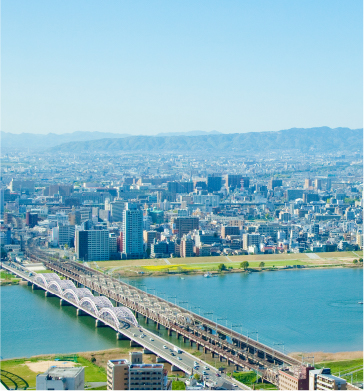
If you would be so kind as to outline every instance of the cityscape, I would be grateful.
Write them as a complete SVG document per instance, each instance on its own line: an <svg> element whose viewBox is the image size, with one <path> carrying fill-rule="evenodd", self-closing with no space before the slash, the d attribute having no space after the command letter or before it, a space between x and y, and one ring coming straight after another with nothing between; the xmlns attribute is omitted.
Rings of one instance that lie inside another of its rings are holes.
<svg viewBox="0 0 364 391"><path fill-rule="evenodd" d="M3 108L0 167L0 299L1 305L0 390L363 390L363 174L362 29L362 4L320 0L314 3L249 1L147 2L95 2L4 1L2 8Z"/></svg>

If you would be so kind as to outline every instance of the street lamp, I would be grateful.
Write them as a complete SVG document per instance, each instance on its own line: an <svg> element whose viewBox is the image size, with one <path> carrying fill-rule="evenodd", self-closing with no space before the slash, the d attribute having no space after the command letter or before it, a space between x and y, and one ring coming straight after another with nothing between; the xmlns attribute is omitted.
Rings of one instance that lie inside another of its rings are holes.
<svg viewBox="0 0 364 391"><path fill-rule="evenodd" d="M284 342L280 343L273 343L273 346L278 345L282 345L283 347L283 354L285 354Z"/></svg>
<svg viewBox="0 0 364 391"><path fill-rule="evenodd" d="M201 307L199 306L194 307L192 308L194 309L198 308L199 310L199 314L200 316L200 311Z"/></svg>
<svg viewBox="0 0 364 391"><path fill-rule="evenodd" d="M168 298L172 298L173 299L174 297L175 301L175 306L176 304L176 300L177 296L168 296Z"/></svg>

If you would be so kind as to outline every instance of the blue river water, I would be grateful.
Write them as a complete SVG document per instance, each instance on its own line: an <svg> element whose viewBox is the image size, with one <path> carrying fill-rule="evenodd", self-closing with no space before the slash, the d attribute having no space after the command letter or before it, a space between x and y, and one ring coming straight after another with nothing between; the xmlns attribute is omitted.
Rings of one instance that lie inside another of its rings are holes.
<svg viewBox="0 0 364 391"><path fill-rule="evenodd" d="M242 274L232 274L209 278L198 275L181 277L176 276L140 278L127 281L133 284L192 310L229 327L234 326L235 331L249 332L251 337L256 338L258 333L259 341L272 345L276 343L284 344L285 351L299 351L308 352L321 351L330 352L363 350L363 305L357 303L363 300L363 273L361 269L330 269L328 270L305 270ZM129 342L116 340L115 331L109 328L95 328L94 319L87 316L77 317L75 308L68 306L61 307L57 298L44 296L44 291L32 291L30 286L1 286L1 358L25 357L40 354L92 351L127 346ZM166 338L165 331L153 330ZM275 345L281 351L284 345Z"/></svg>

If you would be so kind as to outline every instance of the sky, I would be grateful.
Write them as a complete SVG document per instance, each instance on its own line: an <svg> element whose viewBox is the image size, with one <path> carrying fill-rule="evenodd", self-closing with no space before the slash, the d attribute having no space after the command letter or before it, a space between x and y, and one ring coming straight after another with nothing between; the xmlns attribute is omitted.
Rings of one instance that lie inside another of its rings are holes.
<svg viewBox="0 0 364 391"><path fill-rule="evenodd" d="M361 0L220 0L163 0L97 0L1 0L1 91L2 105L1 131L15 133L66 133L76 131L94 131L152 135L160 132L217 131L227 133L280 130L295 127L316 127L320 126L361 128L363 121L363 8Z"/></svg>

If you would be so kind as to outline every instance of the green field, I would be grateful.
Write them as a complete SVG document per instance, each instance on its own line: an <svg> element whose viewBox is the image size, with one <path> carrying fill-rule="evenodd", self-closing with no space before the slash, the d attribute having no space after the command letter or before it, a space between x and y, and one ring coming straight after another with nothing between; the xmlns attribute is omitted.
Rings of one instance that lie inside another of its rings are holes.
<svg viewBox="0 0 364 391"><path fill-rule="evenodd" d="M27 359L1 360L1 369L9 372L18 376L26 382L27 382L30 388L35 387L36 385L36 375L39 373L43 373L43 371L39 372L35 372L30 369L26 364L26 362L53 361L55 357L45 356L40 356L35 358ZM82 357L78 357L78 362L75 366L85 366L85 382L106 382L106 373L105 369L94 364L90 361ZM2 376L2 380L4 379Z"/></svg>
<svg viewBox="0 0 364 391"><path fill-rule="evenodd" d="M235 372L233 373L233 377L240 382L252 387L253 383L255 389L264 389L275 390L279 389L274 385L269 383L256 383L257 379L257 376L255 372L251 371L249 372Z"/></svg>
<svg viewBox="0 0 364 391"><path fill-rule="evenodd" d="M342 376L347 373L353 372L353 383L363 381L363 359L355 359L357 360L352 360L338 361L317 363L316 367L319 368L325 367L326 368L331 368L332 374L342 377L351 383L351 375Z"/></svg>
<svg viewBox="0 0 364 391"><path fill-rule="evenodd" d="M185 390L186 388L185 383L182 381L173 381L172 384L172 390Z"/></svg>

